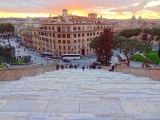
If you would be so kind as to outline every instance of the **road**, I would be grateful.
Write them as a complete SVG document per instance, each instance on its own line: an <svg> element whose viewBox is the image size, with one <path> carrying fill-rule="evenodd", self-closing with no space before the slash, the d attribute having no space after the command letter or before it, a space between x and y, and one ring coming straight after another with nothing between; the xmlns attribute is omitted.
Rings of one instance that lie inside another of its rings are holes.
<svg viewBox="0 0 160 120"><path fill-rule="evenodd" d="M46 64L47 64L47 60L44 59L46 58L41 57L41 55L36 51L34 52L30 51L23 46L21 44L21 47L19 49L17 48L16 47L19 43L16 43L16 39L12 39L14 40L10 40L11 45L14 46L16 49L16 51L20 51L21 52L16 52L16 55L20 54L24 56L29 55L33 58L30 59L33 60L33 64L41 64L41 63L45 65ZM88 54L84 56L84 57L79 60L70 60L70 64L71 62L74 66L75 65L79 64L79 67L82 67L83 65L87 66L91 64L95 61L96 61L96 57L95 53L90 53L92 54ZM119 51L113 50L113 55L111 61L112 65L116 63L119 63L119 61L117 57L116 58L116 54L119 54ZM142 65L142 63L141 62L137 62L131 61L130 64L130 66L135 67L141 67ZM50 59L52 60L48 60L49 63L54 63L58 59ZM62 61L62 60L58 60L59 61L60 61L60 63L65 65L66 64L68 63ZM157 51L158 47L155 46L153 47L154 51L156 49ZM159 67L159 66L152 64L154 65L150 65L153 67ZM6 44L8 44L7 40L6 39ZM23 50L25 49L25 51Z"/></svg>

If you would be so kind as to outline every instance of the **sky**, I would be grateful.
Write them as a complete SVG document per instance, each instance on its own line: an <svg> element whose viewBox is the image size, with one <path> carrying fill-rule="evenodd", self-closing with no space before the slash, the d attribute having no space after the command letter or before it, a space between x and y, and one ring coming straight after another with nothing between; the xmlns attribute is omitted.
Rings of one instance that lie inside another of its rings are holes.
<svg viewBox="0 0 160 120"><path fill-rule="evenodd" d="M29 16L30 17L49 17L50 15L54 16L61 15L62 13L62 9L67 9L68 13L72 13L74 15L87 16L89 12L90 13L97 13L99 18L101 15L105 18L110 19L126 19L130 18L134 15L135 15L137 19L141 14L142 18L150 19L160 19L160 0L0 0L0 17L5 17L3 18L10 17L22 17L24 18Z"/></svg>

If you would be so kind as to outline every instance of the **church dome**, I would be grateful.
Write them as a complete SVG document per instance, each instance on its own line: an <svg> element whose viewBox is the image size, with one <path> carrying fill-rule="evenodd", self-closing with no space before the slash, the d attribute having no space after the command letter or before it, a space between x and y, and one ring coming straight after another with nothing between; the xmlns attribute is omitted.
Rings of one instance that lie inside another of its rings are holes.
<svg viewBox="0 0 160 120"><path fill-rule="evenodd" d="M135 15L133 15L131 19L134 20L136 19Z"/></svg>

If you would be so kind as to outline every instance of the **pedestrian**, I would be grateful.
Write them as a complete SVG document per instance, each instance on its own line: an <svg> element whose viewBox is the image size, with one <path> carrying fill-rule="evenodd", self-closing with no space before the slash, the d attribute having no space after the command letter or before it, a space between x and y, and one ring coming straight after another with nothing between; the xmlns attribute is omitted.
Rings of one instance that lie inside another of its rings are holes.
<svg viewBox="0 0 160 120"><path fill-rule="evenodd" d="M59 64L57 64L56 67L57 71L59 68Z"/></svg>
<svg viewBox="0 0 160 120"><path fill-rule="evenodd" d="M63 63L61 66L62 71L64 68Z"/></svg>
<svg viewBox="0 0 160 120"><path fill-rule="evenodd" d="M87 64L87 68L88 70L88 66Z"/></svg>
<svg viewBox="0 0 160 120"><path fill-rule="evenodd" d="M85 68L85 67L84 65L82 68L83 72Z"/></svg>
<svg viewBox="0 0 160 120"><path fill-rule="evenodd" d="M79 67L79 63L77 66Z"/></svg>
<svg viewBox="0 0 160 120"><path fill-rule="evenodd" d="M42 62L41 65L42 66L43 66Z"/></svg>
<svg viewBox="0 0 160 120"><path fill-rule="evenodd" d="M67 68L67 63L66 65L66 70Z"/></svg>
<svg viewBox="0 0 160 120"><path fill-rule="evenodd" d="M115 66L113 64L112 67L109 71L114 71Z"/></svg>

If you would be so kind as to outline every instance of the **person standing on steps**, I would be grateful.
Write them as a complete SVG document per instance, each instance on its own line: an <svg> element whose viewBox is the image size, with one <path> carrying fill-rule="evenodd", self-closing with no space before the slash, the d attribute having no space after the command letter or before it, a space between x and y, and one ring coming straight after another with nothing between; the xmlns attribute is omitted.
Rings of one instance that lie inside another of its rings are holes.
<svg viewBox="0 0 160 120"><path fill-rule="evenodd" d="M84 71L85 67L83 64L82 70Z"/></svg>
<svg viewBox="0 0 160 120"><path fill-rule="evenodd" d="M61 66L62 71L64 68L63 63Z"/></svg>
<svg viewBox="0 0 160 120"><path fill-rule="evenodd" d="M112 67L109 71L114 71L115 66L113 64Z"/></svg>

